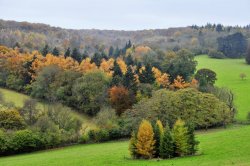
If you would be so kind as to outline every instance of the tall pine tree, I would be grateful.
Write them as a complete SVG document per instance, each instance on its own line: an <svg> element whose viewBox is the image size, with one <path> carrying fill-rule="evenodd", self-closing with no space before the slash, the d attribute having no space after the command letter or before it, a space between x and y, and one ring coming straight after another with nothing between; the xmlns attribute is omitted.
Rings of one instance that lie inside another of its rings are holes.
<svg viewBox="0 0 250 166"><path fill-rule="evenodd" d="M42 50L42 55L45 56L49 53L49 46L46 44L44 48Z"/></svg>
<svg viewBox="0 0 250 166"><path fill-rule="evenodd" d="M76 48L74 48L72 53L71 56L71 57L80 63L81 62L81 58L79 50Z"/></svg>
<svg viewBox="0 0 250 166"><path fill-rule="evenodd" d="M64 57L69 57L71 54L71 48L70 50L69 46L65 52Z"/></svg>
<svg viewBox="0 0 250 166"><path fill-rule="evenodd" d="M58 49L56 48L58 47L55 47L52 52L53 55L55 56L59 56L59 54L60 54Z"/></svg>
<svg viewBox="0 0 250 166"><path fill-rule="evenodd" d="M170 158L174 157L174 142L172 136L171 131L168 124L167 124L164 130L163 136L161 138L160 143L159 154L160 152L160 157L165 159L166 158Z"/></svg>
<svg viewBox="0 0 250 166"><path fill-rule="evenodd" d="M159 157L160 151L160 144L161 138L163 135L163 129L164 131L163 127L162 122L159 120L158 119L154 128L154 132L155 146L155 157Z"/></svg>
<svg viewBox="0 0 250 166"><path fill-rule="evenodd" d="M156 81L155 80L154 74L152 70L152 66L150 64L146 64L145 68L146 69L141 71L143 72L139 73L139 79L141 83L145 83L152 84Z"/></svg>
<svg viewBox="0 0 250 166"><path fill-rule="evenodd" d="M133 71L131 66L127 66L127 71L124 76L123 79L123 84L126 88L130 90L135 94L137 90L137 84L135 76L135 73Z"/></svg>
<svg viewBox="0 0 250 166"><path fill-rule="evenodd" d="M249 43L246 56L246 60L247 64L249 64L250 66L250 43Z"/></svg>

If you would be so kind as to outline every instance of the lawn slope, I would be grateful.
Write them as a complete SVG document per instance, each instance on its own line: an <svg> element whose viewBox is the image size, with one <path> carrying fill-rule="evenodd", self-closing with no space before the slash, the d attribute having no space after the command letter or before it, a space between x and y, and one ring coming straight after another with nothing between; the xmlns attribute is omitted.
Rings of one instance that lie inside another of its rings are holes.
<svg viewBox="0 0 250 166"><path fill-rule="evenodd" d="M4 94L3 95L3 97L6 102L10 102L14 104L17 107L22 107L25 100L30 99L30 96L25 95L8 89L0 88L0 93ZM96 126L92 121L92 120L89 116L82 114L77 113L79 112L74 111L71 109L73 114L76 116L80 117L83 123L91 128L95 128ZM43 109L47 109L48 106L49 105L43 102L38 102L37 107L42 110Z"/></svg>
<svg viewBox="0 0 250 166"><path fill-rule="evenodd" d="M44 165L49 166L56 165L65 166L69 165L74 166L79 166L120 165L166 165L183 166L181 165L190 166L197 165L202 166L241 165L250 165L250 142L249 144L250 136L250 126L235 126L228 129L214 130L214 131L202 133L200 131L197 137L200 142L200 150L202 154L197 156L180 158L168 160L159 160L161 161L153 160L130 160L128 152L128 141L113 142L98 144L79 145L52 150L20 155L5 157L0 157L0 166L40 166Z"/></svg>
<svg viewBox="0 0 250 166"><path fill-rule="evenodd" d="M235 102L238 112L237 116L237 120L241 121L246 120L247 113L250 112L249 93L250 95L250 65L246 64L244 59L212 59L205 55L201 55L203 56L197 56L196 59L198 61L198 65L197 69L203 68L207 68L212 70L216 72L218 81L217 79L216 85L220 86L221 87L227 87L231 89L234 93L236 98ZM240 73L245 73L247 76L245 80L241 80L240 76L239 78Z"/></svg>

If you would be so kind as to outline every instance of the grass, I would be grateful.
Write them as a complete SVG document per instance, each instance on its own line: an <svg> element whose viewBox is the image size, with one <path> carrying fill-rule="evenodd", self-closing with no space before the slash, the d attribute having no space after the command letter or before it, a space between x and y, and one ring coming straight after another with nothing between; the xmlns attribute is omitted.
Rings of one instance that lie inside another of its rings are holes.
<svg viewBox="0 0 250 166"><path fill-rule="evenodd" d="M30 96L25 95L8 89L0 88L0 93L4 94L3 95L4 100L8 102L12 102L16 107L22 107L24 103L25 100L30 99ZM71 109L70 109L75 116L80 117L80 118L84 124L85 125L91 128L96 128L96 125L92 122L92 118L84 114L81 114ZM47 109L49 105L46 103L39 101L37 104L37 108L42 110L43 109Z"/></svg>
<svg viewBox="0 0 250 166"><path fill-rule="evenodd" d="M58 149L19 155L0 158L0 166L39 166L45 165L47 166L58 165L63 166L69 165L88 166L97 165L95 166L106 165L110 166L115 165L132 165L136 166L154 165L191 166L197 165L201 166L234 165L250 165L250 142L249 144L250 136L250 126L234 126L228 129L214 130L210 132L198 132L197 137L200 142L200 151L201 155L179 158L168 160L159 160L161 161L153 160L131 160L128 153L128 141L111 142L99 144L79 145Z"/></svg>
<svg viewBox="0 0 250 166"><path fill-rule="evenodd" d="M217 79L216 85L220 86L221 87L227 87L233 91L236 97L235 103L238 111L237 116L237 120L242 121L246 120L247 113L250 112L250 107L248 95L250 94L250 66L246 64L244 59L212 59L205 55L201 55L203 56L197 56L196 59L198 62L198 69L203 68L207 68L212 70L216 72L218 81ZM242 80L239 75L242 73L244 73L247 75L246 79Z"/></svg>

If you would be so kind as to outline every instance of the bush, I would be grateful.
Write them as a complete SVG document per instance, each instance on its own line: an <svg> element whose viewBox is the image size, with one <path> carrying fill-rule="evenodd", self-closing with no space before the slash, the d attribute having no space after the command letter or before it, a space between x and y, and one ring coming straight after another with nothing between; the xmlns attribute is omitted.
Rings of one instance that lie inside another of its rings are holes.
<svg viewBox="0 0 250 166"><path fill-rule="evenodd" d="M101 142L108 141L109 139L109 135L108 131L104 130L90 130L88 133L89 141L92 142Z"/></svg>
<svg viewBox="0 0 250 166"><path fill-rule="evenodd" d="M26 152L32 151L40 148L41 142L41 141L38 134L31 132L33 131L27 130L20 130L13 133L13 134L8 142L9 142L9 147L11 151L11 153L15 153Z"/></svg>
<svg viewBox="0 0 250 166"><path fill-rule="evenodd" d="M225 56L222 52L215 50L211 50L208 52L208 56L212 58L220 59L224 59L225 57Z"/></svg>
<svg viewBox="0 0 250 166"><path fill-rule="evenodd" d="M0 128L9 129L23 129L25 126L24 120L20 115L18 111L13 109L9 109L11 110L0 110Z"/></svg>

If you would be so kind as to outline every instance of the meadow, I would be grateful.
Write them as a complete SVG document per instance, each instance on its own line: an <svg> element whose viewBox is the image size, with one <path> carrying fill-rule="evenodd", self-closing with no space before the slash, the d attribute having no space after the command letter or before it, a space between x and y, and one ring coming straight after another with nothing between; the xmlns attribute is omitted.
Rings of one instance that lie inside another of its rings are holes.
<svg viewBox="0 0 250 166"><path fill-rule="evenodd" d="M227 129L215 129L208 132L198 132L197 137L200 142L200 146L199 155L196 156L179 158L168 160L131 160L129 156L128 147L128 141L120 141L97 144L78 145L74 146L51 150L19 155L0 158L0 165L3 166L40 166L44 165L48 166L57 165L63 166L70 165L86 166L113 165L170 165L177 166L181 165L190 166L196 165L203 166L214 165L212 166L223 165L250 165L250 152L249 150L250 146L249 142L250 136L249 134L250 130L250 126L232 126Z"/></svg>
<svg viewBox="0 0 250 166"><path fill-rule="evenodd" d="M250 66L245 63L245 59L212 59L205 55L200 55L202 56L197 56L196 59L198 63L197 69L203 68L207 68L212 70L216 72L217 74L217 78L216 85L220 87L226 87L232 90L235 95L235 104L237 108L238 112L237 111L236 119L240 121L245 121L247 116L247 114L250 110L249 98L248 96L250 92ZM240 77L240 73L245 73L247 77L246 78L242 80Z"/></svg>

